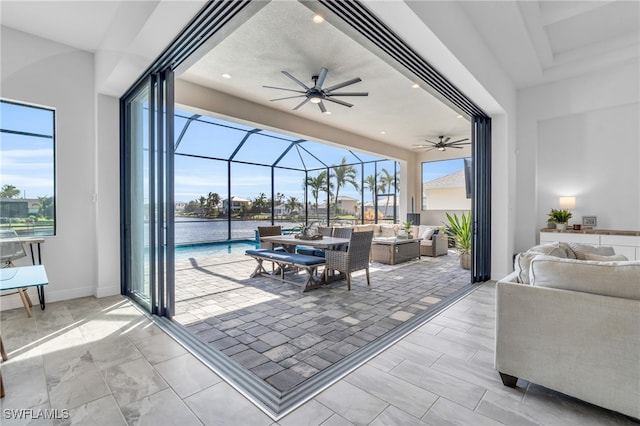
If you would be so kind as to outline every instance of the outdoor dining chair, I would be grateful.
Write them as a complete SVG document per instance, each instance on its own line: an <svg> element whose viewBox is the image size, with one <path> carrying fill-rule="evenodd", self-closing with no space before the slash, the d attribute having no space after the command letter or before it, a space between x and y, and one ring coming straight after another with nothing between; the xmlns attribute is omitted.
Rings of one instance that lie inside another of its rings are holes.
<svg viewBox="0 0 640 426"><path fill-rule="evenodd" d="M353 232L350 237L350 241L346 251L329 249L325 250L325 281L328 280L329 271L336 271L345 273L349 292L351 288L351 273L365 268L366 272L367 285L370 285L369 260L373 235L373 231L365 231L363 232Z"/></svg>

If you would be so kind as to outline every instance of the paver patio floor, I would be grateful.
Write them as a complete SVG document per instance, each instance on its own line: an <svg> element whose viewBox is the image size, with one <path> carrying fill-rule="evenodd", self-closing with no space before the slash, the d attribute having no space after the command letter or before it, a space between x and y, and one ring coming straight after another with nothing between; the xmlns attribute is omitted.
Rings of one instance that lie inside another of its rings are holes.
<svg viewBox="0 0 640 426"><path fill-rule="evenodd" d="M176 261L176 308L174 320L185 327L202 341L225 354L279 391L287 391L410 319L426 311L469 284L470 272L461 268L456 254L452 252L448 256L428 257L394 266L371 263L371 286L367 286L364 270L352 274L352 291L347 291L345 281L339 281L322 288L303 293L304 274L287 274L287 279L295 283L284 282L268 277L249 278L257 263L242 254L229 254Z"/></svg>

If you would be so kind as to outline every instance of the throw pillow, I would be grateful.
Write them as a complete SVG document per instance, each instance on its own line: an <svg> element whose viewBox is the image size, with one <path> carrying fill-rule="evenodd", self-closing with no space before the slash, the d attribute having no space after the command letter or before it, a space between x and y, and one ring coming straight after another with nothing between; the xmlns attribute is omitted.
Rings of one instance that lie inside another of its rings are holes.
<svg viewBox="0 0 640 426"><path fill-rule="evenodd" d="M424 231L420 237L421 239L426 240L430 240L432 237L435 231L435 229L431 227L427 227Z"/></svg>
<svg viewBox="0 0 640 426"><path fill-rule="evenodd" d="M585 253L585 260L598 261L606 262L615 261L627 261L628 259L627 257L621 254L617 254L612 256L606 256L595 254L589 253Z"/></svg>
<svg viewBox="0 0 640 426"><path fill-rule="evenodd" d="M550 256L561 258L567 258L566 252L561 248L559 243L554 243L544 244L532 247L526 252L520 253L516 256L514 268L518 275L519 282L524 283L530 283L529 271L531 262L536 255L544 254Z"/></svg>
<svg viewBox="0 0 640 426"><path fill-rule="evenodd" d="M615 250L611 247L597 247L589 245L575 243L569 242L569 246L574 253L577 259L582 260L586 260L585 254L587 253L599 255L604 256L611 256L615 255Z"/></svg>

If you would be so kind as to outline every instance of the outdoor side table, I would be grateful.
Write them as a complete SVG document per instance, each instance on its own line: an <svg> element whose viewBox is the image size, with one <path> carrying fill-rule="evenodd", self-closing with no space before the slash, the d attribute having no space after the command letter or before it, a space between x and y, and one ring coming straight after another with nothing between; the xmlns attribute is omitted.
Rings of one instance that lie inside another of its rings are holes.
<svg viewBox="0 0 640 426"><path fill-rule="evenodd" d="M15 290L19 293L28 316L31 317L31 309L32 303L25 289L29 287L37 287L40 306L43 311L45 308L45 303L44 286L48 284L48 278L45 269L43 265L35 265L33 266L24 266L4 268L0 269L0 290Z"/></svg>

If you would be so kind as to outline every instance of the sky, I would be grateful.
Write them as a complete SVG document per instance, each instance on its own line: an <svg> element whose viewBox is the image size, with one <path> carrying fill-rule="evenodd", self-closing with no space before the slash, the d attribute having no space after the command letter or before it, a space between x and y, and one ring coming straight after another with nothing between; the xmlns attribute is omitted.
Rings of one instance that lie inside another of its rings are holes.
<svg viewBox="0 0 640 426"><path fill-rule="evenodd" d="M20 106L2 101L0 105L0 127L3 131L0 135L0 187L7 185L13 185L21 191L20 197L29 198L35 198L54 195L53 175L54 171L54 144L53 140L55 115L53 109ZM5 132L4 130L26 132L39 135L35 136L20 135Z"/></svg>
<svg viewBox="0 0 640 426"><path fill-rule="evenodd" d="M239 144L253 128L208 117L202 117L200 121L191 121L177 147L175 159L175 201L189 202L211 192L217 192L222 199L227 198L227 183L228 177L227 162L202 157L225 159L233 158L240 161L270 165L277 162L280 166L301 169L317 169L340 163L344 157L350 164L381 159L374 156L312 141L305 141L283 154L297 137L265 131L252 133L239 150L235 152ZM38 134L45 137L0 133L0 186L13 185L21 191L21 197L30 198L53 195L54 145L53 140L54 110L21 106L5 102L0 102L0 129ZM231 163L231 195L252 199L264 192L269 198L271 192L271 167L237 163ZM275 191L304 200L304 171L275 168ZM431 180L463 168L462 159L423 164L423 181ZM177 140L191 114L177 111L175 135ZM359 193L349 184L339 190L341 195L359 198ZM394 162L389 159L378 163L377 172L384 168L393 175ZM373 163L366 163L364 176L373 175L375 170ZM365 200L370 199L370 193L365 191ZM359 182L361 166L357 167ZM310 176L320 172L315 170Z"/></svg>

